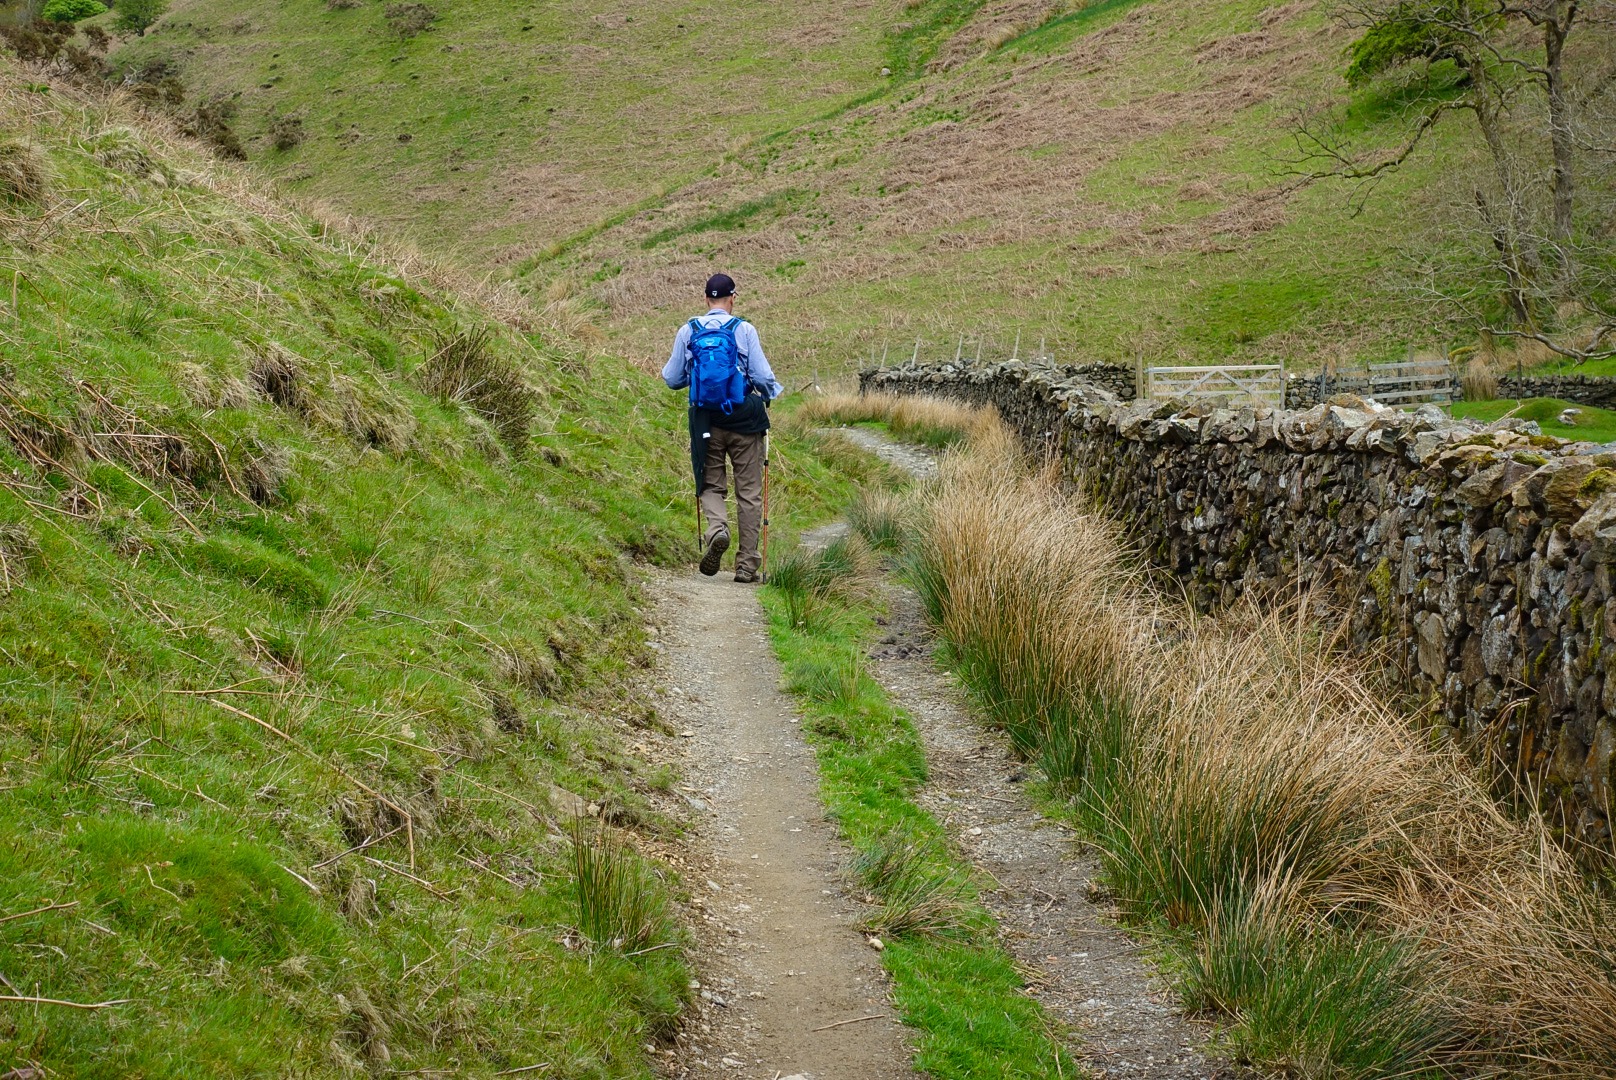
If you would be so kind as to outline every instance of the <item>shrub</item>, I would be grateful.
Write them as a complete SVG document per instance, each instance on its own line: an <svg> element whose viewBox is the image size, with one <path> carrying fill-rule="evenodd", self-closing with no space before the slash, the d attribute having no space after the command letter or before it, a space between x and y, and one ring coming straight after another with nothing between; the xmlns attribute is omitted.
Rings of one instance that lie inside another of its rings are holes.
<svg viewBox="0 0 1616 1080"><path fill-rule="evenodd" d="M0 35L21 61L42 63L55 59L73 33L73 25L42 19L36 19L31 21L0 24Z"/></svg>
<svg viewBox="0 0 1616 1080"><path fill-rule="evenodd" d="M105 13L109 8L98 0L49 0L40 11L40 16L44 19L61 23L75 23L81 20Z"/></svg>
<svg viewBox="0 0 1616 1080"><path fill-rule="evenodd" d="M134 33L138 36L144 36L147 29L159 20L168 8L168 0L117 0L114 25L117 30L124 33Z"/></svg>
<svg viewBox="0 0 1616 1080"><path fill-rule="evenodd" d="M124 88L143 104L170 112L177 111L183 102L186 88L175 65L167 59L159 58L126 72L123 81Z"/></svg>
<svg viewBox="0 0 1616 1080"><path fill-rule="evenodd" d="M48 181L43 156L32 146L9 139L0 141L0 201L17 206L38 204L44 197Z"/></svg>
<svg viewBox="0 0 1616 1080"><path fill-rule="evenodd" d="M236 100L224 95L217 95L198 103L185 128L186 134L202 139L223 157L234 160L246 160L247 154L233 126L238 110Z"/></svg>
<svg viewBox="0 0 1616 1080"><path fill-rule="evenodd" d="M386 6L384 16L392 34L401 40L409 40L430 28L438 16L434 9L423 3L393 3Z"/></svg>

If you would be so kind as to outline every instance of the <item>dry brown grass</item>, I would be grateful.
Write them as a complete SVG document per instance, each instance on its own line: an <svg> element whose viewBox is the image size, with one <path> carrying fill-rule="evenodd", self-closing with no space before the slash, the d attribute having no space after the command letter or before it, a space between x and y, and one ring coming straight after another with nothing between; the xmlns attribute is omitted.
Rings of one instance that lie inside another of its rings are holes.
<svg viewBox="0 0 1616 1080"><path fill-rule="evenodd" d="M1499 375L1492 358L1489 354L1481 353L1470 359L1466 364L1461 376L1461 387L1464 401L1481 401L1497 399L1499 392Z"/></svg>
<svg viewBox="0 0 1616 1080"><path fill-rule="evenodd" d="M0 200L15 205L35 205L43 201L47 186L47 168L42 155L33 147L7 138L0 142Z"/></svg>
<svg viewBox="0 0 1616 1080"><path fill-rule="evenodd" d="M1142 923L1188 928L1206 950L1216 948L1219 927L1245 942L1250 919L1274 917L1256 898L1282 893L1285 933L1258 936L1316 952L1320 941L1377 942L1408 960L1391 965L1407 983L1407 1006L1375 1004L1392 1060L1467 1074L1616 1077L1616 912L1594 893L1539 820L1517 821L1500 809L1474 768L1453 749L1438 749L1379 693L1371 670L1343 659L1317 627L1310 597L1278 610L1241 609L1199 619L1145 587L1112 526L1061 491L1050 476L1031 476L1000 449L955 457L930 500L920 587L969 684L1025 751L1071 792L1099 847L1121 902ZM1307 966L1281 951L1264 982L1277 985ZM1410 1008L1430 1023L1408 1026Z"/></svg>
<svg viewBox="0 0 1616 1080"><path fill-rule="evenodd" d="M898 437L936 447L946 446L964 440L974 443L997 440L1002 430L996 411L976 409L942 398L875 393L869 394L834 393L809 399L793 415L794 421L802 425L849 424L872 422L885 424Z"/></svg>

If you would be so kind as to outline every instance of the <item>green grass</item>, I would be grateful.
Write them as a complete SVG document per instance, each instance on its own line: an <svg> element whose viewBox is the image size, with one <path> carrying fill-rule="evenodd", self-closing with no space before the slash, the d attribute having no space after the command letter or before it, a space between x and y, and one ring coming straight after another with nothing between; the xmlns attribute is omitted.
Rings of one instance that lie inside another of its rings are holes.
<svg viewBox="0 0 1616 1080"><path fill-rule="evenodd" d="M1566 439L1600 442L1616 441L1616 411L1589 406L1554 398L1534 398L1523 401L1501 400L1456 403L1452 410L1453 416L1489 422L1508 416L1538 422L1544 434ZM1565 409L1577 409L1580 413L1574 426L1559 423L1558 418Z"/></svg>
<svg viewBox="0 0 1616 1080"><path fill-rule="evenodd" d="M1464 329L1432 323L1396 284L1410 246L1462 233L1442 229L1444 161L1470 152L1464 123L1444 124L1405 169L1385 179L1357 215L1344 188L1317 183L1258 206L1250 201L1290 177L1295 102L1336 100L1351 135L1367 145L1397 142L1404 115L1374 86L1348 100L1339 75L1348 34L1310 10L1268 28L1278 51L1243 59L1203 51L1223 39L1264 29L1267 0L1165 6L1106 0L1063 13L989 53L953 56L949 44L993 12L976 0L927 0L904 8L825 0L733 15L698 4L631 1L605 13L444 1L435 28L404 44L381 36L379 4L332 12L317 3L179 0L165 24L117 53L120 64L174 56L200 90L240 94L242 130L253 158L292 185L458 257L481 273L498 268L540 296L557 280L568 281L626 353L648 356L664 348L707 270L725 268L742 281L747 308L789 383L836 374L872 353L951 355L959 334L984 339L990 359L1043 340L1058 359L1250 362L1331 352L1344 362L1400 357L1408 345L1451 345ZM301 115L310 138L288 152L269 147L269 124L280 115ZM1101 68L1048 61L1081 54L1092 31L1117 32ZM1204 109L1186 104L1225 93L1237 77L1255 96ZM950 214L928 214L914 192L945 191ZM1063 109L1030 144L1021 120ZM669 273L691 276L688 291L668 288ZM1012 289L981 289L981 280L1014 281ZM1004 184L1004 160L1016 161L1016 182ZM591 77L607 57L613 78ZM703 41L727 46L701 56Z"/></svg>
<svg viewBox="0 0 1616 1080"><path fill-rule="evenodd" d="M886 37L886 61L892 77L902 80L918 77L951 36L983 6L985 0L920 0L906 5L902 21L888 30Z"/></svg>
<svg viewBox="0 0 1616 1080"><path fill-rule="evenodd" d="M797 189L791 189L747 202L728 210L656 232L643 242L646 248L656 247L682 237L710 231L731 231L745 228L748 222L761 216L774 217L790 212L811 197L811 193Z"/></svg>
<svg viewBox="0 0 1616 1080"><path fill-rule="evenodd" d="M478 300L401 271L359 239L252 195L254 180L203 163L112 106L38 92L0 67L0 104L49 167L45 200L13 209L0 234L0 269L19 291L0 324L6 363L0 375L0 788L0 916L69 905L0 924L5 976L20 993L79 1002L129 1001L101 1011L6 1005L2 1057L78 1077L318 1076L435 1069L476 1078L549 1060L557 1076L648 1077L645 1046L669 1036L688 991L683 950L577 949L575 936L663 910L678 877L632 870L621 903L581 907L553 784L595 802L615 825L665 835L676 829L654 803L666 776L630 749L659 720L646 682L639 565L686 566L694 557L683 401L633 367L554 333L501 323ZM774 497L781 520L808 520L839 507L869 470L821 463L806 440L782 434ZM531 433L500 424L486 395L427 393L443 379L427 365L449 335L487 334L477 370L513 376L505 391L532 394ZM121 126L178 180L164 183L112 171L95 156L104 131Z"/></svg>
<svg viewBox="0 0 1616 1080"><path fill-rule="evenodd" d="M1024 982L1011 957L994 942L991 917L978 902L969 864L950 846L942 825L913 799L927 778L924 750L911 718L865 670L862 657L875 632L875 605L852 579L861 573L856 541L846 541L823 557L799 556L800 570L784 582L776 576L764 593L772 642L784 668L787 687L798 696L804 729L818 759L824 800L843 837L859 852L853 871L877 904L869 926L886 941L882 959L895 979L895 1001L906 1024L919 1030L916 1065L938 1079L1043 1078L1077 1074L1041 1007L1024 991ZM805 621L790 593L811 590L822 599Z"/></svg>
<svg viewBox="0 0 1616 1080"><path fill-rule="evenodd" d="M1139 5L1143 0L1093 0L1077 9L1055 17L1011 39L999 48L1001 52L1049 53L1100 24L1109 17L1119 15Z"/></svg>

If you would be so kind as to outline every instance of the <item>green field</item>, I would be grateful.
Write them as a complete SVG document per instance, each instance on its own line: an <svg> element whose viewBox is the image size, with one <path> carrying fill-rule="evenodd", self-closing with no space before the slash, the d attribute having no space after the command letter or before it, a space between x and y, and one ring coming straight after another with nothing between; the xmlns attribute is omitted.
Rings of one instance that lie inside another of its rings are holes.
<svg viewBox="0 0 1616 1080"><path fill-rule="evenodd" d="M1608 410L1553 398L1534 398L1522 401L1504 400L1456 403L1452 410L1454 416L1489 422L1508 416L1538 422L1544 434L1565 439L1604 442L1616 441L1616 411ZM1579 410L1573 425L1562 424L1557 419L1567 409Z"/></svg>

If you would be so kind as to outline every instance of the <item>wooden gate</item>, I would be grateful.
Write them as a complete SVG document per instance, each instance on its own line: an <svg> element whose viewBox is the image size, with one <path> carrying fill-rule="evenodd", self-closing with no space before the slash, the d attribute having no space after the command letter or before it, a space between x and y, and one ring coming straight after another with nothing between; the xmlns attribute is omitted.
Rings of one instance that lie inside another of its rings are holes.
<svg viewBox="0 0 1616 1080"><path fill-rule="evenodd" d="M1250 365L1246 366L1223 366L1153 367L1144 370L1143 397L1152 400L1180 399L1195 400L1210 400L1223 404L1262 404L1277 408L1284 408L1286 383L1284 365Z"/></svg>
<svg viewBox="0 0 1616 1080"><path fill-rule="evenodd" d="M1428 403L1449 406L1455 401L1453 367L1447 359L1414 360L1369 366L1369 396L1382 404L1398 406Z"/></svg>

